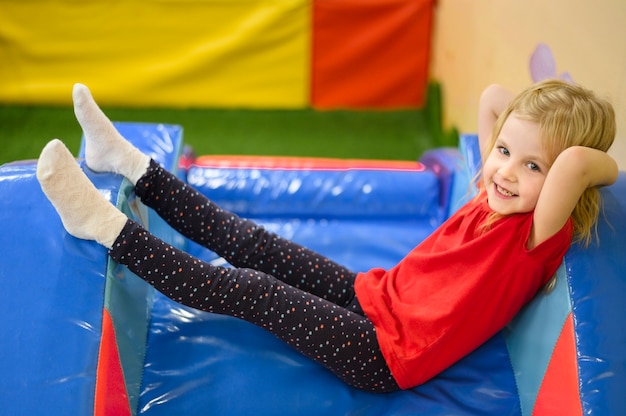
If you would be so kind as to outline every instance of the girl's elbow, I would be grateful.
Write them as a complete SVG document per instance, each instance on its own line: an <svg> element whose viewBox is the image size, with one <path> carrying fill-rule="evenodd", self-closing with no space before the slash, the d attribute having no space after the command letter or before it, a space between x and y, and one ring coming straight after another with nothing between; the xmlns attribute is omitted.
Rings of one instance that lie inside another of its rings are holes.
<svg viewBox="0 0 626 416"><path fill-rule="evenodd" d="M617 164L615 160L605 152L597 149L579 146L574 146L565 150L559 157L565 170L570 172L573 178L578 177L589 187L610 185L614 183L617 179L619 172Z"/></svg>
<svg viewBox="0 0 626 416"><path fill-rule="evenodd" d="M595 186L606 186L611 185L617 181L619 174L619 168L617 162L611 156L604 152L602 152L601 156L590 168L592 175L597 173L597 177L595 177Z"/></svg>

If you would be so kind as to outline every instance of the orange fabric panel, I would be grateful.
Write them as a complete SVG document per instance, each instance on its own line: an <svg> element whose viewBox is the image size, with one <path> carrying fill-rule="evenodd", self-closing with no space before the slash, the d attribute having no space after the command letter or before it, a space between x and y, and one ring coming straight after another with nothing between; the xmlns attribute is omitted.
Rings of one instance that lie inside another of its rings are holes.
<svg viewBox="0 0 626 416"><path fill-rule="evenodd" d="M126 389L113 323L110 314L105 308L103 314L102 332L100 349L98 361L94 410L94 416L130 416L131 412L128 395Z"/></svg>
<svg viewBox="0 0 626 416"><path fill-rule="evenodd" d="M533 416L554 415L582 415L582 408L578 383L578 372L572 313L570 313L564 324L562 331L558 339L545 375L537 396L533 412Z"/></svg>
<svg viewBox="0 0 626 416"><path fill-rule="evenodd" d="M312 42L312 105L316 108L388 108L419 107L423 105L427 81L433 6L434 0L317 0L313 2Z"/></svg>

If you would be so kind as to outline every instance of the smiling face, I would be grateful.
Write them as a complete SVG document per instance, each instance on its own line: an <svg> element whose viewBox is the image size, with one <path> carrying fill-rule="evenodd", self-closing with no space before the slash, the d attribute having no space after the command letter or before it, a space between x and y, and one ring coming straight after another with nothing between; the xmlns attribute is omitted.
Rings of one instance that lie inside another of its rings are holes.
<svg viewBox="0 0 626 416"><path fill-rule="evenodd" d="M483 181L487 194L490 208L501 215L508 215L516 213L525 213L534 210L541 190L550 166L545 158L540 141L540 131L538 123L518 118L513 111L504 123L495 143L484 164L483 171Z"/></svg>

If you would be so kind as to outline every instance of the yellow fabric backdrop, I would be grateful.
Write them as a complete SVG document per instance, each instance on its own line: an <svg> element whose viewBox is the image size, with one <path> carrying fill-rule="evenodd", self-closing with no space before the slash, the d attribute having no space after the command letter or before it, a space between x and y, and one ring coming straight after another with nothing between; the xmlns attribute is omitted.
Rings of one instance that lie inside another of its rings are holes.
<svg viewBox="0 0 626 416"><path fill-rule="evenodd" d="M130 106L225 107L258 107L301 108L309 105L310 65L310 0L127 0L108 1L98 0L3 0L0 4L0 103L71 103L71 86L76 82L87 83L101 104Z"/></svg>

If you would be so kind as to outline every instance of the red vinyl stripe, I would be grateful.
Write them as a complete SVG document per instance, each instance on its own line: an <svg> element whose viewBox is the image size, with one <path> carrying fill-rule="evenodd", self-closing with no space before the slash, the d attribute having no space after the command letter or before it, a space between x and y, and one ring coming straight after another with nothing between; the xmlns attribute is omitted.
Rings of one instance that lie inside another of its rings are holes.
<svg viewBox="0 0 626 416"><path fill-rule="evenodd" d="M582 415L582 408L579 387L579 380L572 313L570 313L564 324L562 331L556 345L537 396L532 416L565 415Z"/></svg>
<svg viewBox="0 0 626 416"><path fill-rule="evenodd" d="M104 308L103 315L102 332L97 371L94 411L94 416L131 416L130 406L121 364L113 323L108 311Z"/></svg>
<svg viewBox="0 0 626 416"><path fill-rule="evenodd" d="M217 155L213 156L200 156L194 161L193 165L201 167L222 168L241 168L307 170L346 170L350 169L373 170L393 170L422 171L425 169L424 165L416 161L379 160L357 159L319 158L291 157L261 156L231 155Z"/></svg>

